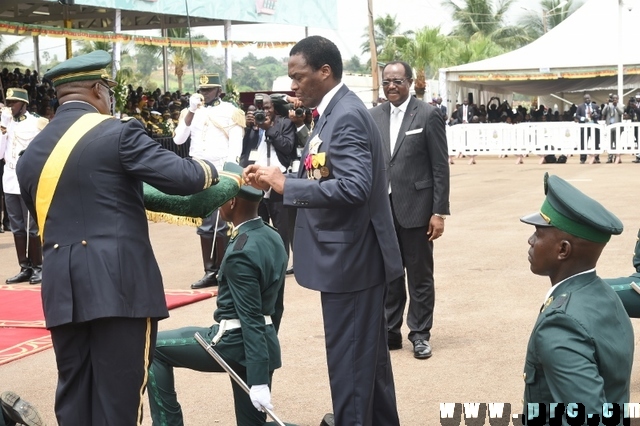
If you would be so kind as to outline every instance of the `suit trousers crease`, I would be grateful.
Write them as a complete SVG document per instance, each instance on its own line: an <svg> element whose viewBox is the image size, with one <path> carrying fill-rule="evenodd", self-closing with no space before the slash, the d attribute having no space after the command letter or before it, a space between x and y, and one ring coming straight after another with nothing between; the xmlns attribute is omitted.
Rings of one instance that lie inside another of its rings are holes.
<svg viewBox="0 0 640 426"><path fill-rule="evenodd" d="M435 303L433 245L427 234L428 226L413 228L403 228L398 222L394 212L394 224L406 273L407 281L405 286L405 276L400 277L390 283L386 305L386 314L388 323L389 337L401 339L401 329L407 298L407 287L409 296L409 308L407 314L408 339L412 342L418 339L424 339L429 340L431 336L430 331L433 324L433 315Z"/></svg>
<svg viewBox="0 0 640 426"><path fill-rule="evenodd" d="M386 284L380 284L358 292L340 293L321 293L326 349L332 400L336 426L390 426L399 425L392 368L386 338L386 322L384 311Z"/></svg>
<svg viewBox="0 0 640 426"><path fill-rule="evenodd" d="M55 400L55 413L60 426L90 425L95 426L115 426L140 424L142 417L142 397L147 378L148 368L152 360L157 331L157 320L144 318L103 318L81 323L72 323L50 328L58 371L58 381Z"/></svg>
<svg viewBox="0 0 640 426"><path fill-rule="evenodd" d="M185 368L202 372L208 372L227 373L217 362L196 340L194 336L198 331L207 341L211 341L218 331L217 327L187 327L179 329L163 331L158 334L155 357L149 373L149 401L153 426L181 426L185 424L175 388L174 373L174 368ZM262 426L266 420L266 414L256 410L246 392L230 378L233 390L236 420L238 426ZM246 368L219 352L232 369L247 383ZM216 395L215 389L211 389L210 395L203 395L203 403ZM270 371L270 382L273 373ZM206 381L206 376L201 379ZM214 406L207 409L215 409Z"/></svg>

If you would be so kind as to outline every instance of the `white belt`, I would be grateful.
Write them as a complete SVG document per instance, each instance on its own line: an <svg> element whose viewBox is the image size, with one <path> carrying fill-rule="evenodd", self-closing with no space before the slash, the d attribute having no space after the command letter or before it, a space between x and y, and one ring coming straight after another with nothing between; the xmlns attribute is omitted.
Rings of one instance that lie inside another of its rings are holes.
<svg viewBox="0 0 640 426"><path fill-rule="evenodd" d="M241 323L239 319L226 319L220 321L218 333L213 337L211 344L216 345L222 337L226 331L241 328ZM265 325L269 325L273 324L271 316L264 315Z"/></svg>

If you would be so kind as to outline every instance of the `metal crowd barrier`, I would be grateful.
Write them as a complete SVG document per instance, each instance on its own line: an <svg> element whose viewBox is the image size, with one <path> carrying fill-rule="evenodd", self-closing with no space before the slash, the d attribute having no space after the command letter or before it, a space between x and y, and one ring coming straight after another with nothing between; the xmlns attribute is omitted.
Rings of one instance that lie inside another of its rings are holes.
<svg viewBox="0 0 640 426"><path fill-rule="evenodd" d="M610 154L634 154L640 152L638 145L638 132L640 122L622 122L608 126L603 124L566 122L545 122L543 123L522 123L516 124L494 123L462 124L447 127L448 150L451 157L459 154L470 155L517 155L534 154L538 155L559 154L583 154L592 155L606 152Z"/></svg>
<svg viewBox="0 0 640 426"><path fill-rule="evenodd" d="M189 155L190 141L190 137L183 145L176 145L174 142L172 137L154 136L153 139L157 141L162 147L166 149L174 152L183 158L187 157Z"/></svg>

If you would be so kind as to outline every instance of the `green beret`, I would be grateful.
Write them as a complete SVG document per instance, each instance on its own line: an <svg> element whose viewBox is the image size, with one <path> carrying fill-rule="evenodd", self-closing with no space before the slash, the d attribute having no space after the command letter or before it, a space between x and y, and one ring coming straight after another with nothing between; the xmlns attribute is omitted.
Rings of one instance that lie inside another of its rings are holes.
<svg viewBox="0 0 640 426"><path fill-rule="evenodd" d="M10 100L13 101L19 101L24 102L29 105L29 97L27 92L25 89L17 88L8 88L7 90L5 99L8 101Z"/></svg>
<svg viewBox="0 0 640 426"><path fill-rule="evenodd" d="M263 195L263 191L256 189L249 185L245 185L243 184L240 188L236 196L253 202L258 202L262 199ZM239 165L235 163L228 162L224 164L223 170L223 174L228 173L236 175L242 177L243 168Z"/></svg>
<svg viewBox="0 0 640 426"><path fill-rule="evenodd" d="M607 243L612 235L620 235L623 230L623 224L614 214L610 212L595 200L589 197L561 178L554 175L550 176L546 173L544 179L544 184L546 197L539 212L524 216L520 220L525 223L537 226L554 227L577 237L597 243Z"/></svg>
<svg viewBox="0 0 640 426"><path fill-rule="evenodd" d="M221 87L220 77L218 73L214 74L207 74L201 75L199 82L200 82L199 88Z"/></svg>
<svg viewBox="0 0 640 426"><path fill-rule="evenodd" d="M117 82L111 79L105 68L112 63L111 55L105 51L101 50L95 50L90 53L73 57L57 65L45 73L44 77L52 81L54 87L63 84L75 81L98 80L102 80L111 87L117 86Z"/></svg>

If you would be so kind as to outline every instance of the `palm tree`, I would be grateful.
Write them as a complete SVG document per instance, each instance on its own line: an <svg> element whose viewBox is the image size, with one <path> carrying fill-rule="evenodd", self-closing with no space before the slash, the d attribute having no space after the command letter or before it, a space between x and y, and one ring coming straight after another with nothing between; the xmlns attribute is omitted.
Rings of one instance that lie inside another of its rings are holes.
<svg viewBox="0 0 640 426"><path fill-rule="evenodd" d="M542 13L537 13L528 9L528 14L521 18L518 22L520 26L524 27L532 40L539 38L544 34L558 25L579 8L582 4L582 0L540 0L540 5Z"/></svg>
<svg viewBox="0 0 640 426"><path fill-rule="evenodd" d="M169 46L167 50L169 54L169 61L172 65L174 69L174 74L177 78L178 84L178 90L182 92L183 88L183 79L187 65L191 63L192 54L194 62L202 63L202 50L198 48L194 48L175 46ZM185 39L189 37L189 29L185 28L171 28L167 30L167 36L171 38L180 38ZM162 47L155 45L143 45L137 47L142 51L146 51L152 53L158 57L162 54ZM191 35L192 39L203 39L204 35ZM194 86L193 91L197 90Z"/></svg>
<svg viewBox="0 0 640 426"><path fill-rule="evenodd" d="M450 38L442 34L439 27L429 27L427 26L417 31L413 37L409 38L404 46L401 46L401 53L402 59L413 66L416 71L416 76L414 82L414 90L418 98L423 98L425 91L427 78L435 78L438 72L439 68L450 64L449 53Z"/></svg>
<svg viewBox="0 0 640 426"><path fill-rule="evenodd" d="M505 49L481 34L476 34L470 38L467 42L456 39L450 44L450 53L452 62L445 66L450 66L464 64L478 61L500 55L500 54L505 53Z"/></svg>
<svg viewBox="0 0 640 426"><path fill-rule="evenodd" d="M395 35L399 35L408 36L414 32L412 31L407 31L399 33L400 24L396 22L396 15L392 16L387 14L383 17L377 17L374 21L374 39L377 54L380 55L385 44L389 38ZM367 26L363 35L365 40L361 45L362 53L365 54L370 52L369 34L369 28Z"/></svg>
<svg viewBox="0 0 640 426"><path fill-rule="evenodd" d="M19 44L26 38L22 38L0 50L0 66L5 67L10 67L16 65L20 64L14 61L13 60L13 56L17 53L19 49ZM4 45L3 44L3 39L0 34L0 46Z"/></svg>
<svg viewBox="0 0 640 426"><path fill-rule="evenodd" d="M505 17L511 7L515 4L517 0L463 0L464 6L460 7L454 0L444 0L442 4L452 10L452 17L456 24L451 35L466 41L476 34L480 34L506 49L514 49L522 46L530 42L531 38L523 28L518 26L510 26L505 24Z"/></svg>

